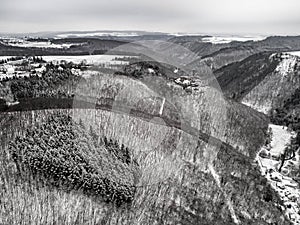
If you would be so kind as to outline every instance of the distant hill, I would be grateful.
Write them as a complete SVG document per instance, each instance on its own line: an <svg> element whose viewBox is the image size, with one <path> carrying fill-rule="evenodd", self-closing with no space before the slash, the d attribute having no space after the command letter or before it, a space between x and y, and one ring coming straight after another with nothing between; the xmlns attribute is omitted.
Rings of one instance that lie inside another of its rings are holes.
<svg viewBox="0 0 300 225"><path fill-rule="evenodd" d="M273 123L288 126L296 131L300 130L300 106L299 102L300 78L300 59L297 53L273 53L266 52L255 54L239 62L236 62L223 67L215 71L215 74L222 89L227 97L243 103L259 111L269 115Z"/></svg>
<svg viewBox="0 0 300 225"><path fill-rule="evenodd" d="M69 48L50 48L28 47L23 47L13 46L6 44L2 43L0 38L0 56L4 56L7 55L11 56L38 55L82 55L99 54L103 54L106 52L123 44L125 44L128 42L113 40L103 40L95 38L68 38L64 39L49 39L50 42L56 44L69 44L75 43L79 45L73 45ZM36 41L36 39L31 39L31 41Z"/></svg>
<svg viewBox="0 0 300 225"><path fill-rule="evenodd" d="M199 41L199 39L186 39L178 38L170 39L174 42L180 44L189 49L195 53L198 54L201 59L214 70L220 69L222 67L230 64L236 62L241 61L254 54L262 52L267 52L274 53L288 51L296 51L300 50L300 36L276 36L270 37L260 41L245 41L247 42L234 41L229 43L219 44L215 44L203 42Z"/></svg>
<svg viewBox="0 0 300 225"><path fill-rule="evenodd" d="M271 54L269 53L260 53L251 56L240 62L233 63L220 69L215 71L218 80L225 94L229 97L239 100L246 104L250 105L258 110L266 113L270 113L272 109L282 106L284 102L292 96L300 85L299 75L300 73L300 57L286 53Z"/></svg>
<svg viewBox="0 0 300 225"><path fill-rule="evenodd" d="M254 54L239 62L232 63L217 70L214 73L224 93L227 97L235 99L240 100L244 97L254 88L262 81L266 78L267 75L271 73L275 70L279 63L279 58L271 57L271 53L266 52Z"/></svg>

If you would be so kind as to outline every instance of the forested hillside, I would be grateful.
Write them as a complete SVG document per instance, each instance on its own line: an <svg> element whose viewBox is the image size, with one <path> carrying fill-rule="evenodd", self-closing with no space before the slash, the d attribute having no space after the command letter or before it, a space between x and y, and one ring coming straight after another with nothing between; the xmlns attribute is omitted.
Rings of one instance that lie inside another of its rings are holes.
<svg viewBox="0 0 300 225"><path fill-rule="evenodd" d="M201 220L201 224L237 224L267 224L272 221L281 224L287 224L279 206L280 202L276 195L259 175L259 171L251 165L249 158L230 148L222 147L214 153L215 157L211 158L205 152L212 146L199 138L172 127L167 127L129 116L100 110L79 110L52 110L6 113L2 125L6 128L1 131L2 147L5 151L1 160L11 167L2 167L6 189L1 194L12 210L5 213L5 208L0 208L3 222L13 221L15 215L23 214L23 221L41 221L45 224L64 221L65 224L81 223L90 224L101 223L114 224L137 224L137 218L145 224L161 223L172 224L176 223L195 224ZM77 204L75 209L72 205L70 211L58 211L59 207L64 208L70 204ZM20 205L16 203L20 198L24 202ZM36 211L34 207L41 207L43 211ZM160 136L164 137L164 141L158 142ZM21 205L26 205L25 212ZM57 208L50 210L55 204ZM14 130L17 125L20 129ZM117 202L116 206L110 203Z"/></svg>
<svg viewBox="0 0 300 225"><path fill-rule="evenodd" d="M201 37L173 37L172 41L193 50L200 57L186 66L192 70L185 70L173 65L135 58L130 62L114 67L101 68L101 64L74 63L63 61L53 63L44 61L25 63L29 58L16 59L13 65L24 69L25 74L15 72L0 81L0 135L1 141L0 168L2 172L0 178L0 211L0 224L162 224L276 224L281 225L290 223L286 213L287 206L268 180L261 172L258 155L273 160L266 152L271 143L276 143L269 128L269 123L285 125L299 133L299 57L285 53L272 53L274 51L298 48L298 37L288 38L275 37L260 41L236 42L217 44L204 42ZM55 45L80 44L55 51L63 54L101 53L122 43L118 41L106 41L93 38L65 38L50 40ZM287 149L294 151L299 144L299 135L295 135ZM286 159L293 153L277 156L282 163L281 169L286 167ZM24 48L1 46L8 51L18 51L22 56ZM42 50L38 48L26 48L28 54ZM3 74L9 74L9 68L3 67ZM289 143L289 132L284 143ZM55 50L47 49L45 55ZM280 128L274 134L280 134ZM144 47L134 45L138 49Z"/></svg>

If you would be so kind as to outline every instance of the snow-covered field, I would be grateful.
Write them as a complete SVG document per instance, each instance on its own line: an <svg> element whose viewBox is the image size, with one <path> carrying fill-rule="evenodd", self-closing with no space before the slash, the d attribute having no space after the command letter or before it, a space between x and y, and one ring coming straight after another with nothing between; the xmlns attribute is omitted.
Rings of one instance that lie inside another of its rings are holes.
<svg viewBox="0 0 300 225"><path fill-rule="evenodd" d="M16 77L20 78L25 77L29 77L30 75L30 73L26 72L19 72L15 74L14 73L10 73L4 74L0 73L0 81L7 78L12 79L10 78Z"/></svg>
<svg viewBox="0 0 300 225"><path fill-rule="evenodd" d="M98 67L111 68L121 65L125 65L129 63L128 59L132 56L108 55L84 55L82 56L44 56L42 57L46 62L61 63L62 61L67 62L72 62L75 64L85 63L87 65L100 66ZM22 69L20 66L24 60L29 60L27 59L20 59L22 60L10 61L0 65L0 81L7 78L31 76L30 75L32 71L39 75L46 70L45 65L40 65L40 63L30 63L31 67L30 71ZM93 70L91 67L88 71L83 71L73 68L72 71L75 74L85 76L87 77L92 75L99 74ZM12 56L6 56L4 57L0 57L0 60L9 58Z"/></svg>
<svg viewBox="0 0 300 225"><path fill-rule="evenodd" d="M202 36L206 34L201 33L190 33L180 32L176 32L174 33L169 33L169 35L180 37L181 36Z"/></svg>
<svg viewBox="0 0 300 225"><path fill-rule="evenodd" d="M45 48L56 48L58 49L69 48L73 45L80 45L77 43L59 44L55 44L50 41L29 41L21 39L5 39L1 41L2 43L10 46L21 47L26 47Z"/></svg>
<svg viewBox="0 0 300 225"><path fill-rule="evenodd" d="M265 36L214 36L212 37L208 37L202 38L202 41L205 42L209 42L215 44L220 44L229 43L233 41L238 41L242 42L249 41L258 41L262 40L266 38Z"/></svg>
<svg viewBox="0 0 300 225"><path fill-rule="evenodd" d="M129 62L119 60L115 60L116 57L122 57L118 55L83 55L81 56L44 56L42 57L45 61L50 62L58 62L63 61L72 62L78 64L84 61L86 64L99 65L106 64L117 65L121 65L126 64ZM129 56L125 56L123 57L127 57Z"/></svg>
<svg viewBox="0 0 300 225"><path fill-rule="evenodd" d="M56 48L60 49L65 48L70 48L70 46L75 45L77 44L56 44L49 42L35 42L23 41L25 42L13 43L9 43L9 45L19 47L27 47L44 48Z"/></svg>
<svg viewBox="0 0 300 225"><path fill-rule="evenodd" d="M124 37L128 37L137 36L139 35L135 32L89 32L85 33L71 33L59 34L55 36L58 38L76 37L87 37L104 36L115 36L120 37L120 36Z"/></svg>
<svg viewBox="0 0 300 225"><path fill-rule="evenodd" d="M11 58L13 56L0 56L0 60L5 60Z"/></svg>
<svg viewBox="0 0 300 225"><path fill-rule="evenodd" d="M300 224L300 216L298 213L300 209L299 205L300 203L300 193L299 186L297 182L293 180L290 174L292 170L299 170L299 155L296 151L296 155L293 159L285 161L284 165L280 173L278 170L281 162L280 159L281 154L283 154L286 147L291 142L291 138L295 136L295 132L288 132L287 127L270 124L268 128L272 130L272 140L270 145L262 147L262 148L258 153L256 159L259 165L262 175L266 177L271 186L278 194L283 202L285 211L287 216L293 224Z"/></svg>
<svg viewBox="0 0 300 225"><path fill-rule="evenodd" d="M300 57L300 51L293 51L291 52L286 52L289 54Z"/></svg>

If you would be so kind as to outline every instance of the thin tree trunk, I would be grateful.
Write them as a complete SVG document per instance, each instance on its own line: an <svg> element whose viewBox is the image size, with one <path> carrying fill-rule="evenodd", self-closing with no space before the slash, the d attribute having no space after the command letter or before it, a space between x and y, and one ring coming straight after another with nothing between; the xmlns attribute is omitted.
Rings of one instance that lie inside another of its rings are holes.
<svg viewBox="0 0 300 225"><path fill-rule="evenodd" d="M292 159L295 157L295 153L293 150L292 155L292 156L288 158L286 158L286 152L285 150L284 154L281 155L281 163L279 168L278 171L281 172L282 168L284 165L285 161L287 161Z"/></svg>

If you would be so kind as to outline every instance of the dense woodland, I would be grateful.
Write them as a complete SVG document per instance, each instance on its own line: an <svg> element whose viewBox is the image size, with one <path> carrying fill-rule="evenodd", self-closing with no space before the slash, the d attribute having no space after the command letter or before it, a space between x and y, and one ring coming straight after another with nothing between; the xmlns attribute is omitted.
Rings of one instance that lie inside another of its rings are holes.
<svg viewBox="0 0 300 225"><path fill-rule="evenodd" d="M300 116L299 112L300 102L300 89L298 88L292 96L285 101L284 102L282 106L271 111L270 118L270 119L272 123L286 126L297 133L297 137L294 139L296 145L297 143L300 147Z"/></svg>
<svg viewBox="0 0 300 225"><path fill-rule="evenodd" d="M9 151L17 165L20 174L30 172L36 176L42 177L50 184L66 190L81 190L84 194L97 196L102 198L106 202L114 202L118 205L131 202L135 194L134 177L138 165L132 159L128 149L123 145L119 146L118 142L97 136L91 127L89 132L80 121L79 125L73 121L70 116L59 113L49 117L46 122L40 124L33 129L27 129L25 137L17 136L15 140L10 143Z"/></svg>
<svg viewBox="0 0 300 225"><path fill-rule="evenodd" d="M5 119L7 125L5 131L6 138L4 143L12 140L4 155L12 155L13 160L19 167L13 175L7 175L5 166L4 179L18 179L18 185L8 183L3 196L8 197L5 204L13 209L7 213L0 205L0 212L5 222L12 221L16 214L25 221L40 221L36 224L51 224L55 223L72 224L137 224L138 219L144 224L197 224L200 220L202 224L234 224L227 205L227 196L234 204L235 209L243 225L253 221L257 224L266 224L264 217L272 218L269 221L283 221L279 217L282 213L272 204L279 199L249 162L248 158L229 148L224 147L217 155L215 162L216 173L220 176L220 188L217 184L212 175L199 169L203 158L203 149L206 143L180 132L169 132L168 138L163 142L152 152L144 151L147 144L157 142L155 134L159 135L165 128L133 118L118 120L118 115L103 111L97 112L99 118L94 122L96 110L71 110L42 110L22 112L7 113ZM165 178L165 173L169 173L169 164L165 164L165 160L172 160L174 156L176 172L169 177ZM127 184L133 188L134 197L124 201ZM247 218L236 208L238 203L243 210L248 210L253 219ZM178 149L174 150L174 144L178 142L179 137L182 141L184 150ZM127 139L123 146L117 143L121 136ZM150 142L139 137L145 133L149 134ZM107 184L112 195L105 196L106 186L101 184ZM104 127L109 120L115 121L116 125L110 124L109 129ZM78 122L74 122L68 115L75 115ZM94 183L96 179L96 185L91 188L88 182ZM134 132L128 132L131 123ZM88 178L86 184L82 184L83 178ZM199 160L199 165L189 160ZM15 133L14 138L9 139L11 133ZM150 170L145 165L153 164ZM97 123L93 128L87 125ZM40 207L42 211L36 211L36 207ZM138 165L132 156L137 157ZM117 206L106 210L110 205ZM147 171L154 173L150 177ZM123 135L122 128L128 136ZM136 142L135 149L131 144ZM32 177L26 180L29 173ZM20 131L13 129L18 126ZM141 177L139 171L140 167L142 172ZM19 204L20 199L25 203ZM71 209L66 212L62 209ZM110 117L107 121L105 115ZM90 170L88 174L83 171ZM147 182L152 177L151 182ZM278 224L288 224L282 222ZM257 189L258 184L261 188Z"/></svg>
<svg viewBox="0 0 300 225"><path fill-rule="evenodd" d="M292 96L285 101L281 107L277 108L271 112L271 121L277 124L282 124L289 127L294 130L298 132L300 131L300 119L299 110L296 109L299 108L300 104L300 89L298 88Z"/></svg>
<svg viewBox="0 0 300 225"><path fill-rule="evenodd" d="M46 69L42 76L34 75L28 78L25 77L21 79L15 79L10 82L10 86L15 99L29 98L46 97L56 97L60 98L65 97L72 97L72 91L77 82L78 83L81 78L73 74L70 69L71 69L70 65L59 65L47 64ZM63 70L58 69L63 67Z"/></svg>

